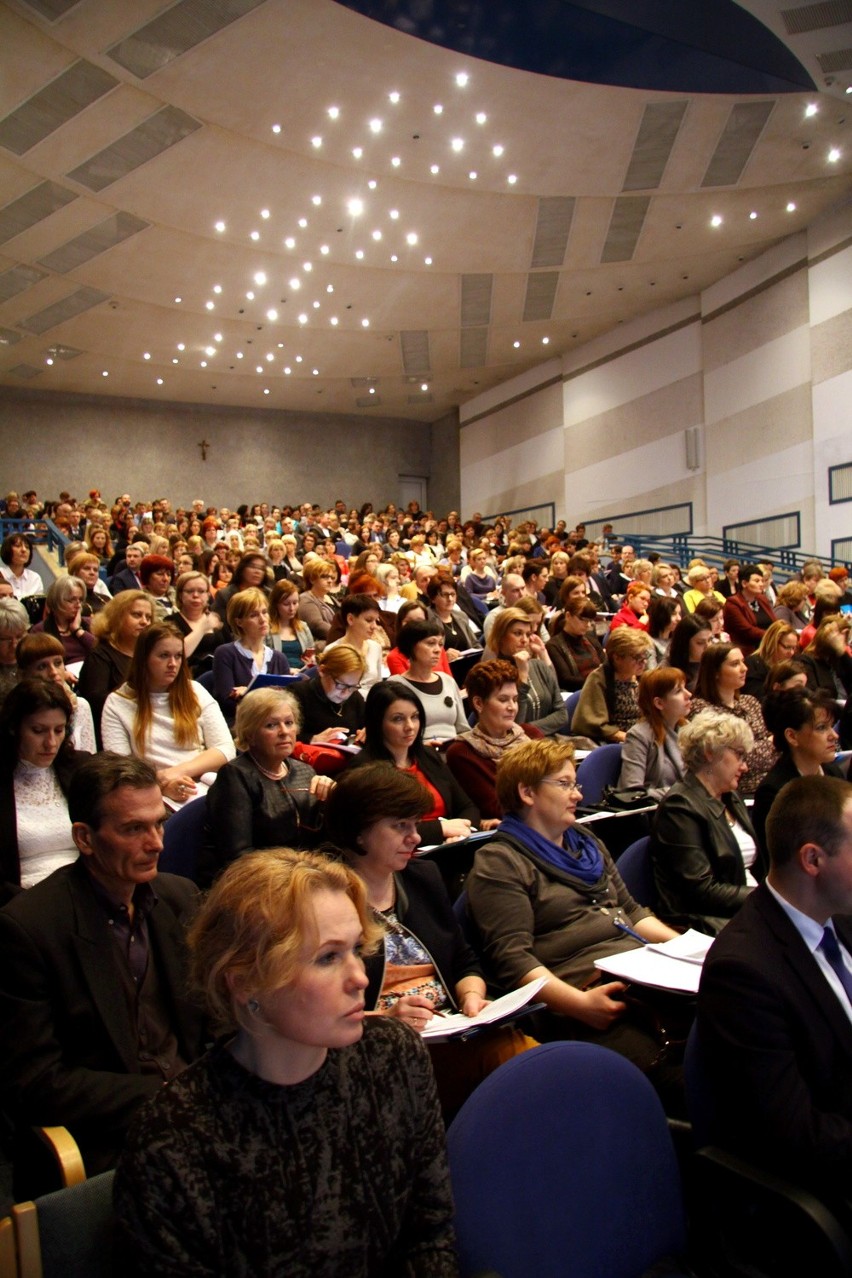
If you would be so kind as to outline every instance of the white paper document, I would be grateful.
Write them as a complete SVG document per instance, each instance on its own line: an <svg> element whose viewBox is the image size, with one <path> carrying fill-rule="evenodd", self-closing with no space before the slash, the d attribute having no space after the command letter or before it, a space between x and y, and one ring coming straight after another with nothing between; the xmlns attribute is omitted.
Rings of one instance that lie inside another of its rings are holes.
<svg viewBox="0 0 852 1278"><path fill-rule="evenodd" d="M463 1035L478 1027L486 1026L510 1017L528 1004L535 1001L536 996L548 978L540 978L513 991L487 1004L476 1017L468 1017L460 1013L442 1015L437 1013L422 1032L421 1037L433 1041Z"/></svg>
<svg viewBox="0 0 852 1278"><path fill-rule="evenodd" d="M607 974L632 983L689 994L697 993L704 958L714 938L691 929L666 943L653 943L596 960L595 966Z"/></svg>

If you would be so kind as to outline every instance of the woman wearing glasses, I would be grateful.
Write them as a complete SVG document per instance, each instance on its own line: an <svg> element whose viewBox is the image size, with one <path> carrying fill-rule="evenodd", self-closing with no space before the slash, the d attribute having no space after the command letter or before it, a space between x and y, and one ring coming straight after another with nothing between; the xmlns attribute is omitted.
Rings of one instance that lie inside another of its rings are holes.
<svg viewBox="0 0 852 1278"><path fill-rule="evenodd" d="M333 567L323 560L316 559L304 565L303 576L308 588L299 595L299 618L309 626L315 640L319 642L325 642L334 617L334 603L327 597L336 589L338 577Z"/></svg>
<svg viewBox="0 0 852 1278"><path fill-rule="evenodd" d="M239 705L236 721L237 744L243 753L222 768L206 797L207 813L204 849L200 856L197 877L199 885L207 888L226 866L246 852L273 847L310 848L315 845L321 821L320 806L335 784L327 777L317 775L309 765L291 758L299 730L299 707L289 692L278 688L262 688L250 694Z"/></svg>
<svg viewBox="0 0 852 1278"><path fill-rule="evenodd" d="M640 718L638 699L638 679L645 669L653 648L652 641L646 632L622 626L608 637L604 664L592 671L583 685L572 722L572 731L604 743L623 742L629 730Z"/></svg>
<svg viewBox="0 0 852 1278"><path fill-rule="evenodd" d="M633 1060L665 1089L660 1043L620 998L626 988L621 981L600 980L594 960L636 947L643 941L666 941L676 934L630 896L608 852L592 833L574 825L581 794L576 785L573 745L558 737L518 743L501 758L496 775L497 798L505 814L492 840L477 850L473 869L466 882L470 910L492 970L487 974L507 990L543 977L547 981L536 998L548 1008L528 1031L540 1040L582 1039L608 1046ZM639 936L638 940L618 925L623 924Z"/></svg>
<svg viewBox="0 0 852 1278"><path fill-rule="evenodd" d="M341 642L322 653L317 662L317 676L293 685L291 690L301 713L300 740L311 744L337 744L359 742L363 736L365 705L360 689L365 669L364 658L356 648Z"/></svg>

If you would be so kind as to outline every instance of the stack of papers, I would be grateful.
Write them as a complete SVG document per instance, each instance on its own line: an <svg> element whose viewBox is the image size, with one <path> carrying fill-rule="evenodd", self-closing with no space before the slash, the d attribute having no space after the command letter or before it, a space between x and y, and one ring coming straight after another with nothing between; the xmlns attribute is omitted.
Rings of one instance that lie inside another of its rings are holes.
<svg viewBox="0 0 852 1278"><path fill-rule="evenodd" d="M437 1013L422 1032L421 1038L435 1042L450 1038L468 1035L483 1027L512 1020L517 1016L519 1012L532 1002L548 978L543 977L521 987L491 1002L475 1017L468 1017L461 1013L443 1015Z"/></svg>
<svg viewBox="0 0 852 1278"><path fill-rule="evenodd" d="M595 961L595 967L611 976L630 982L650 987L697 995L703 961L715 938L690 929L683 934L665 943L651 943Z"/></svg>

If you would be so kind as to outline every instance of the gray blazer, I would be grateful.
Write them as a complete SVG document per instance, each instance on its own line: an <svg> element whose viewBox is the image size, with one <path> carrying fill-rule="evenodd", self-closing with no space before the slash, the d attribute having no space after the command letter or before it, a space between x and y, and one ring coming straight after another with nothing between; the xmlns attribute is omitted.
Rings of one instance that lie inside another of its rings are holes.
<svg viewBox="0 0 852 1278"><path fill-rule="evenodd" d="M671 786L685 777L685 768L675 732L668 729L662 745L657 742L650 724L644 718L630 728L622 747L622 759L619 786L623 788L646 786L652 798L661 799Z"/></svg>

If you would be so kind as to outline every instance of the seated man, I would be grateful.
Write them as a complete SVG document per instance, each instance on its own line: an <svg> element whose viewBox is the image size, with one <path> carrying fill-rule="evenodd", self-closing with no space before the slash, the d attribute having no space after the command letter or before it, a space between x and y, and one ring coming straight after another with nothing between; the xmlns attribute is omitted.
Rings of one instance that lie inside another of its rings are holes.
<svg viewBox="0 0 852 1278"><path fill-rule="evenodd" d="M852 911L852 784L829 776L804 776L787 783L774 801L765 828L771 867L766 882L757 888L715 941L704 964L698 1003L698 1028L713 1097L716 1125L713 1142L811 1189L846 1215L852 1196L852 923L848 916Z"/></svg>
<svg viewBox="0 0 852 1278"><path fill-rule="evenodd" d="M138 1106L200 1054L203 1048L202 1014L187 1000L184 926L193 911L197 890L189 880L157 873L165 811L155 773L145 762L105 752L84 762L73 776L68 798L73 837L81 857L15 897L0 913L0 1089L12 1116L25 1124L66 1125L80 1145L88 1175L113 1166L131 1118Z"/></svg>

